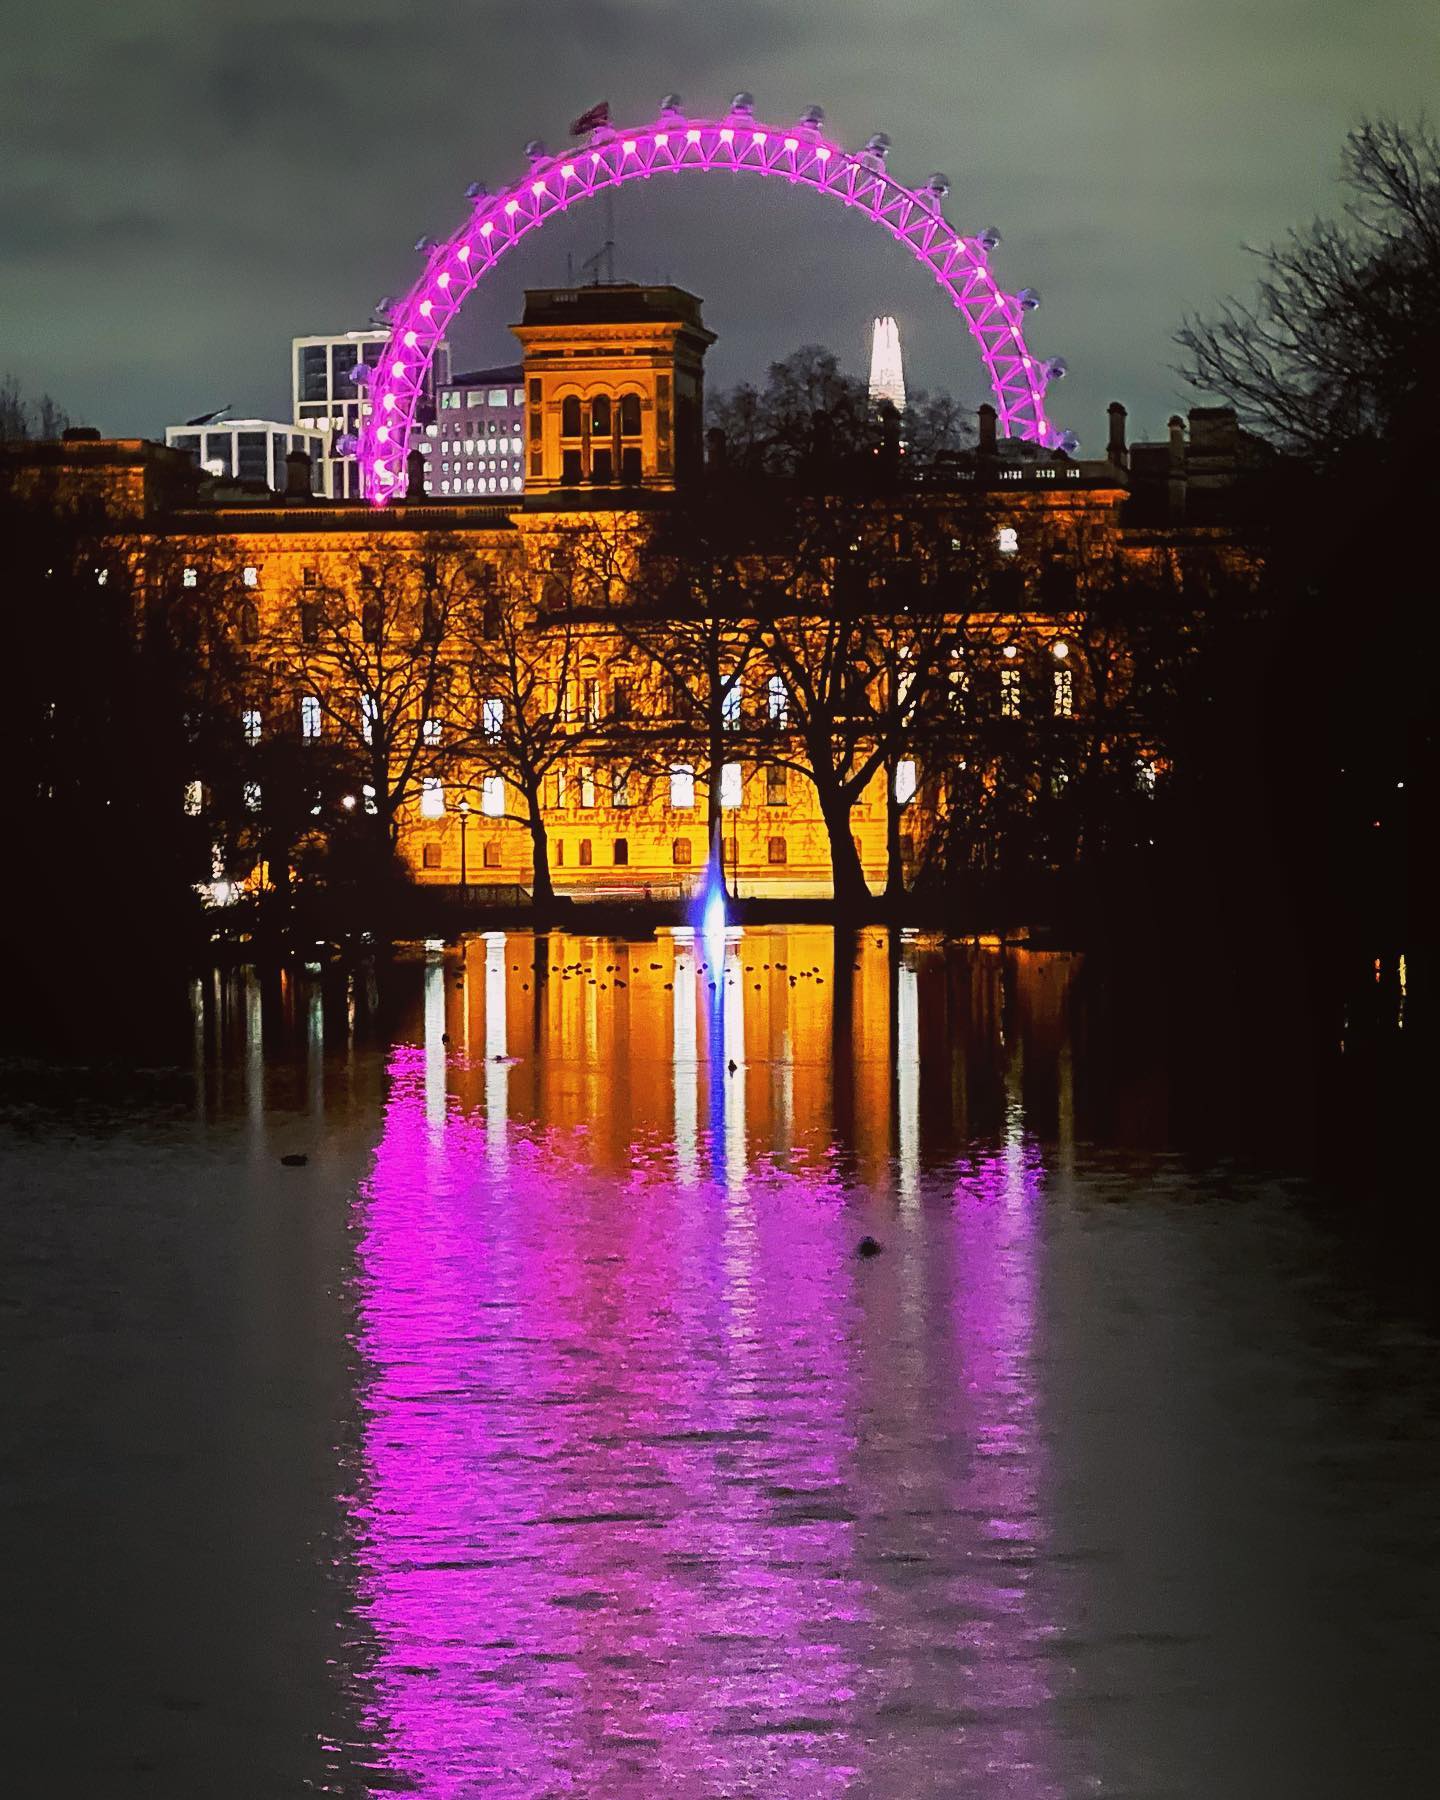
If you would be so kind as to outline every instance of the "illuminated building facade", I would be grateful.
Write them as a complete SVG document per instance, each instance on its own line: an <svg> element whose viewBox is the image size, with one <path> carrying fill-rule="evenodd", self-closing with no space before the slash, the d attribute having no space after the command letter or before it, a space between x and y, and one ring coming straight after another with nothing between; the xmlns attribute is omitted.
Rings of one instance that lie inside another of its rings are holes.
<svg viewBox="0 0 1440 1800"><path fill-rule="evenodd" d="M432 586L463 567L467 592L437 632L436 657L446 668L425 716L410 720L415 779L396 808L399 847L417 883L514 892L532 887L536 866L525 800L496 750L511 701L474 689L477 654L522 613L534 669L532 705L566 735L537 787L555 890L578 897L689 895L703 883L709 844L709 760L698 753L663 637L639 638L615 612L678 483L699 467L704 329L698 300L676 288L602 288L531 292L518 333L525 351L516 387L524 392L525 495L440 497L412 480L411 495L384 508L319 500L304 490L302 464L283 498L173 502L189 461L155 446L74 442L35 448L76 481L103 475L137 542L165 532L172 580L221 563L242 601L238 628L256 669L254 692L239 701L247 748L284 736L319 747L364 722L375 703L348 687L344 661L323 651L309 622L323 602L349 610L351 647L368 643L388 569L401 566ZM908 488L874 501L873 515L910 547L894 563L955 569L955 641L942 704L956 718L1081 724L1092 696L1084 595L1090 571L1179 567L1190 553L1213 560L1233 553L1212 506L1239 452L1223 421L1207 411L1193 429L1209 523L1184 522L1187 445L1183 428L1163 447L1126 446L1120 408L1103 461L997 439L995 410L981 408L978 448L943 487ZM810 777L786 679L756 655L725 698L721 758L713 765L726 874L740 896L825 897L831 892L833 835ZM865 881L873 891L915 863L938 816L957 760L943 729L875 767L846 816ZM589 536L608 547L612 572L585 590L563 584L564 546ZM391 661L406 669L424 655L428 625L414 629ZM208 796L192 783L185 804L203 812ZM266 805L259 784L246 783L247 804ZM903 657L883 681L905 686ZM1134 476L1160 458L1164 479ZM348 805L374 805L366 788Z"/></svg>
<svg viewBox="0 0 1440 1800"><path fill-rule="evenodd" d="M520 495L524 487L524 394L522 365L516 363L462 373L437 388L436 417L418 446L425 459L426 492L443 498Z"/></svg>

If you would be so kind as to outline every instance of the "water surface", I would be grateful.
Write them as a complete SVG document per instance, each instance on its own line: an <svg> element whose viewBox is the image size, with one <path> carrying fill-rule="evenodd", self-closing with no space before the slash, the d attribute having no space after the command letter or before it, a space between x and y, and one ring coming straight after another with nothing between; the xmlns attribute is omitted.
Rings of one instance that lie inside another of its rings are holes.
<svg viewBox="0 0 1440 1800"><path fill-rule="evenodd" d="M14 1109L3 1140L10 1696L30 1793L177 1796L738 1796L1362 1796L1434 1792L1436 1336L1433 1310L1356 1245L1375 1236L1297 1177L1173 1147L1170 1106L1140 1045L1117 1066L1071 957L798 928L635 942L509 933L414 955L383 977L233 975L196 986L192 1072L139 1084L122 1105Z"/></svg>

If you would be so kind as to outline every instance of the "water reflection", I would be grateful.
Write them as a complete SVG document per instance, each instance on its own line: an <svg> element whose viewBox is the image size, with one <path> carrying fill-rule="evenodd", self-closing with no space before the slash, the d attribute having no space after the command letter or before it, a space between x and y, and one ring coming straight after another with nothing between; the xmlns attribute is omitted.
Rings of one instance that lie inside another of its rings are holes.
<svg viewBox="0 0 1440 1800"><path fill-rule="evenodd" d="M1040 1160L1025 1135L1020 1062L1011 1058L993 1150L956 1164L943 1131L929 1155L920 1074L925 1005L948 1005L937 946L793 930L704 940L679 931L646 945L496 934L425 962L420 1037L392 1049L384 1131L357 1209L359 1345L366 1374L358 1531L362 1612L378 1649L366 1679L368 1726L391 1778L438 1798L460 1794L937 1792L936 1732L956 1782L996 1795L1059 1796L1045 1659L1064 1594L1036 1576L1047 1542L1035 1331ZM889 1260L866 1265L852 1251L867 1227L888 1239Z"/></svg>

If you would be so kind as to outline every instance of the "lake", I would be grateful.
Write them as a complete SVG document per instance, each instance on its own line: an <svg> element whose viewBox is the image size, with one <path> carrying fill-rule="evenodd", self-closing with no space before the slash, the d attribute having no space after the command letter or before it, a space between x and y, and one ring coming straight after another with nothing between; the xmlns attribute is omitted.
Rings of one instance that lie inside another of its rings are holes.
<svg viewBox="0 0 1440 1800"><path fill-rule="evenodd" d="M7 1470L3 1487L11 1778L25 1795L586 1797L1224 1797L1419 1795L1434 1792L1440 1364L1433 1286L1401 1221L1425 1192L1350 1203L1279 1141L1257 1147L1194 1071L1254 1053L1243 1022L1183 1066L1123 1028L1074 955L802 926L640 940L497 932L408 952L381 971L228 972L194 984L186 1065L138 1074L122 1090L17 1097L0 1127Z"/></svg>

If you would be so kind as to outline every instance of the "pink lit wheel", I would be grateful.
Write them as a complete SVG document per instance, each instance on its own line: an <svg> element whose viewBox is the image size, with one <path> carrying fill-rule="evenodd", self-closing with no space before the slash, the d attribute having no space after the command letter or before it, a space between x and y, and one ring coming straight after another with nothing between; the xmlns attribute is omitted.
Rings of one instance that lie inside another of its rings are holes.
<svg viewBox="0 0 1440 1800"><path fill-rule="evenodd" d="M358 452L362 493L378 505L406 491L406 460L418 404L434 354L466 299L506 252L532 231L603 189L665 173L724 171L774 177L833 196L876 220L927 269L964 318L987 369L1002 433L1052 448L1074 443L1047 418L1046 385L1063 372L1063 364L1034 358L1025 341L1022 316L1039 302L1031 290L1006 295L997 285L988 263L998 235L958 236L941 209L948 184L938 175L919 191L904 188L885 169L886 140L878 136L861 152L848 151L823 137L817 108L801 124L779 128L755 120L743 95L722 120L699 120L666 109L655 124L630 130L606 126L565 155L550 156L534 145L528 176L498 195L475 192L471 214L450 238L427 249L424 273L410 292L387 310L392 334L379 365L369 376L372 409L360 432Z"/></svg>

